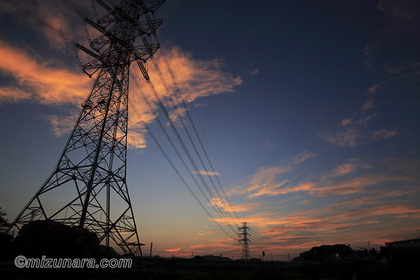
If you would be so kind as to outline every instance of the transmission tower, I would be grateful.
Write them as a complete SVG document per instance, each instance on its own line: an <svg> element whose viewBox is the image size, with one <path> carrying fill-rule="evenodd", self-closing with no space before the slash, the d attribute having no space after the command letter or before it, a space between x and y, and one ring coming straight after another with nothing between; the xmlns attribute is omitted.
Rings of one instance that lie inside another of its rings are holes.
<svg viewBox="0 0 420 280"><path fill-rule="evenodd" d="M248 228L246 222L243 222L243 226L242 227L238 227L238 229L241 233L238 235L243 238L238 241L243 244L242 253L242 259L247 260L249 260L250 256L249 246L248 242L252 242L248 238L250 235L247 230L250 230L249 226Z"/></svg>
<svg viewBox="0 0 420 280"><path fill-rule="evenodd" d="M156 52L159 47L153 40L156 30L163 21L154 18L153 13L165 0L124 0L118 5L109 6L104 1L95 1L106 10L105 15L95 20L84 18L87 23L100 32L99 36L89 42L93 51L78 47L92 56L93 60L83 66L83 70L91 77L97 75L90 93L87 98L81 105L82 109L80 114L56 166L52 173L45 182L19 214L9 228L8 233L13 229L20 230L24 225L37 220L43 220L61 223L78 229L79 243L83 232L86 229L96 234L100 242L109 248L112 242L119 246L126 255L141 256L141 248L126 180L128 112L129 72L130 64L136 61L146 79L148 75L143 63ZM67 202L59 205L54 201L58 196Z"/></svg>

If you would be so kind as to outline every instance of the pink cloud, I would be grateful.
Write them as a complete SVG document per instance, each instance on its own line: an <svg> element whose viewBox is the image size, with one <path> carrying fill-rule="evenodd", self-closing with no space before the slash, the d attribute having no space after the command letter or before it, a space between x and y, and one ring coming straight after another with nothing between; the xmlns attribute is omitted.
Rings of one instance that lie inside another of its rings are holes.
<svg viewBox="0 0 420 280"><path fill-rule="evenodd" d="M167 249L164 251L168 252L172 252L171 253L180 251L181 248L176 248L172 249Z"/></svg>

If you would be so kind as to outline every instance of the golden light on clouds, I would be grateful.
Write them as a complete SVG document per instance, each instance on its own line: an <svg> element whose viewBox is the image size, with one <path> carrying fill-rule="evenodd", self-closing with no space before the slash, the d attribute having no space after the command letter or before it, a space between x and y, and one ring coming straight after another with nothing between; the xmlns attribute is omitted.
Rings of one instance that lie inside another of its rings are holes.
<svg viewBox="0 0 420 280"><path fill-rule="evenodd" d="M79 105L89 94L93 80L89 78L78 69L76 70L54 67L52 62L41 61L30 55L27 51L9 46L3 42L0 42L0 69L14 80L7 85L0 88L0 102L18 102L24 100L30 100L45 105L74 104L76 109L59 116L51 115L45 117L49 122L55 135L60 136L70 131L79 113ZM179 118L185 115L187 108L181 106L182 102L191 103L198 98L233 91L235 86L239 85L242 81L240 77L234 77L230 74L223 71L221 62L217 60L205 61L194 60L190 55L175 48L167 52L172 55L164 57L156 55L155 62L159 65L163 65L159 69L148 67L152 83L159 97L169 109L169 116L174 123L179 122ZM147 144L144 135L146 131L145 126L154 122L157 116L157 99L150 85L146 83L136 65L132 65L130 80L130 111L128 141L129 147L136 149L145 148ZM149 100L149 104L144 101L144 96Z"/></svg>
<svg viewBox="0 0 420 280"><path fill-rule="evenodd" d="M34 100L42 104L75 103L80 103L87 95L90 89L91 81L83 74L63 68L52 67L48 61L42 62L36 59L24 50L15 48L8 45L0 41L0 68L2 72L13 78L16 82L11 85L0 88L0 101L10 101L17 102L26 99Z"/></svg>

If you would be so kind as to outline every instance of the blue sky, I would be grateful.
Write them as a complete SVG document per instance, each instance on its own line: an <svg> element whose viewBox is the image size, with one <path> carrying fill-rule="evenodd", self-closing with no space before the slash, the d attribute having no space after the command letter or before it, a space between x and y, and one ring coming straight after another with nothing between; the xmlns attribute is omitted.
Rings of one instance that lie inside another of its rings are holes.
<svg viewBox="0 0 420 280"><path fill-rule="evenodd" d="M418 146L419 131L420 43L420 7L416 1L205 1L179 0L165 2L156 14L165 21L158 34L178 82L185 86L184 96L199 128L228 197L242 221L247 221L255 238L251 247L251 256L258 257L263 249L282 261L316 245L341 243L367 248L367 241L376 248L388 241L415 237L420 228L419 183L420 152ZM82 102L90 90L91 81L78 67L71 46L18 12L4 2L1 6L0 57L0 159L0 206L8 211L10 221L21 210L54 168ZM133 70L131 98L141 116L131 110L131 134L127 178L141 240L147 244L153 242L156 253L165 256L175 255L210 254L240 257L241 245L225 234L213 223L181 182L144 129L140 120L147 122L176 161L151 114L136 94L136 90L148 90ZM85 39L80 21L64 7L37 2L20 1L81 43ZM159 86L158 79L150 64L151 79ZM156 61L163 66L162 54L157 53ZM166 79L170 74L161 67ZM211 212L211 207L201 198Z"/></svg>

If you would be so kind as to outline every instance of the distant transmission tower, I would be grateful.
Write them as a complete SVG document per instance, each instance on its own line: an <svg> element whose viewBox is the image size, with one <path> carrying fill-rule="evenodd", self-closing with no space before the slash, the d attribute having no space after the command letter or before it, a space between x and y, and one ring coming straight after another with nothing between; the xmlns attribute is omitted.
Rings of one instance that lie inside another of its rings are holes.
<svg viewBox="0 0 420 280"><path fill-rule="evenodd" d="M98 0L96 2L106 10L106 15L95 21L85 18L83 19L101 34L95 39L89 41L93 51L76 45L95 59L84 65L83 70L90 76L98 74L88 98L81 104L82 109L77 121L55 168L44 184L18 215L8 230L15 229L20 230L22 226L36 220L43 220L57 222L76 228L79 233L79 241L85 229L96 234L102 244L104 243L109 248L112 241L127 254L133 256L141 256L141 248L126 180L128 112L129 72L130 64L136 61L146 79L148 75L143 63L157 51L159 45L153 41L155 31L163 21L152 18L154 12L165 0L123 0L117 7ZM66 202L59 204L55 201L58 197ZM139 44L135 45L137 37L141 39ZM72 1L66 2L75 5Z"/></svg>
<svg viewBox="0 0 420 280"><path fill-rule="evenodd" d="M248 242L250 242L249 238L248 240L248 235L251 235L246 231L251 229L248 227L246 222L243 222L243 226L238 228L238 229L241 233L238 235L243 238L238 241L241 242L243 246L242 251L242 259L247 260L249 260L250 256L249 246Z"/></svg>

